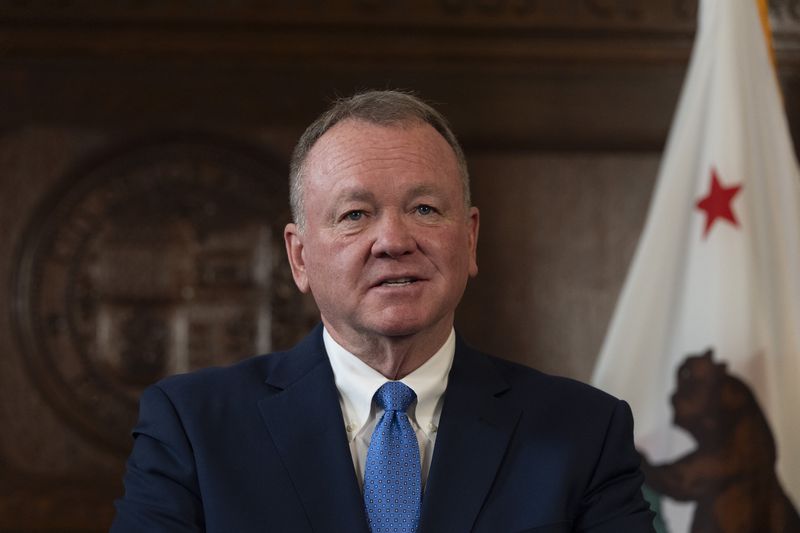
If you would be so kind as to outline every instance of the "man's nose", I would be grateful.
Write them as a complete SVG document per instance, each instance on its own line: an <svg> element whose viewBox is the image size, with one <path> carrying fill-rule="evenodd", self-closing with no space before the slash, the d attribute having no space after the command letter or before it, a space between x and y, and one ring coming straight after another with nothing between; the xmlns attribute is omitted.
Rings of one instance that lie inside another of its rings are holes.
<svg viewBox="0 0 800 533"><path fill-rule="evenodd" d="M372 254L376 257L399 257L413 252L416 248L416 241L414 237L412 228L409 226L410 221L405 220L401 214L391 214L387 213L381 217L375 227L375 239L372 248Z"/></svg>

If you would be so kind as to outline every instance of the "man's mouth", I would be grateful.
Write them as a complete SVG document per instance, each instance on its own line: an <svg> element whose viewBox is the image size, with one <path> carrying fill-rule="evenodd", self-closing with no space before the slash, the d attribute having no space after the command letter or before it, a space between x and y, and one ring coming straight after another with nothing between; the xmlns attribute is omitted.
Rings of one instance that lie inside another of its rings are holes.
<svg viewBox="0 0 800 533"><path fill-rule="evenodd" d="M409 285L417 281L417 278L405 277L401 277L403 278L390 279L383 281L379 284L380 286L391 287L400 287Z"/></svg>

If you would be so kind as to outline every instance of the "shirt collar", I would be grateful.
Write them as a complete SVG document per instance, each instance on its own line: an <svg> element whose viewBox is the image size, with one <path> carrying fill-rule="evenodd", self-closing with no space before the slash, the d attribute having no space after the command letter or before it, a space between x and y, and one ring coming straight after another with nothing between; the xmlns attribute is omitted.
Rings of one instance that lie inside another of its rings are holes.
<svg viewBox="0 0 800 533"><path fill-rule="evenodd" d="M387 382L387 378L341 346L332 338L326 329L323 329L323 340L334 375L336 386L339 392L345 423L357 433L368 421L372 406L372 399L377 389ZM441 403L447 384L448 375L453 361L455 349L455 334L452 328L450 334L437 352L418 368L400 380L416 392L417 400L409 410L409 417L415 419L417 425L427 431L429 427L438 425L438 416L441 412Z"/></svg>

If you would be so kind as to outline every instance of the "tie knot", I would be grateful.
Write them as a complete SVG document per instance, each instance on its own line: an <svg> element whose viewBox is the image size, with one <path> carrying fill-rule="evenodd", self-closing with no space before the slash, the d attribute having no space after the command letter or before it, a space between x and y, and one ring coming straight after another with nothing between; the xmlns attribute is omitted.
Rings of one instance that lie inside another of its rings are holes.
<svg viewBox="0 0 800 533"><path fill-rule="evenodd" d="M395 411L406 412L411 403L416 399L416 395L414 391L400 381L392 381L384 384L375 393L374 399L377 404L386 411Z"/></svg>

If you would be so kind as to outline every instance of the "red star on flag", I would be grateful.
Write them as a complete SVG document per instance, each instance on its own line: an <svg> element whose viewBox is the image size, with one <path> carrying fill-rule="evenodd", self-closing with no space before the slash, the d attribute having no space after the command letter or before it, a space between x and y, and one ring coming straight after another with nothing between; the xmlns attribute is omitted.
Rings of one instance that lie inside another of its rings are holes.
<svg viewBox="0 0 800 533"><path fill-rule="evenodd" d="M716 169L712 168L710 190L706 196L697 202L696 207L706 213L706 221L704 233L704 237L706 237L714 223L718 219L723 219L727 220L735 226L738 226L738 221L732 209L731 205L733 198L741 191L742 185L736 185L728 187L723 186L720 182L717 174Z"/></svg>

